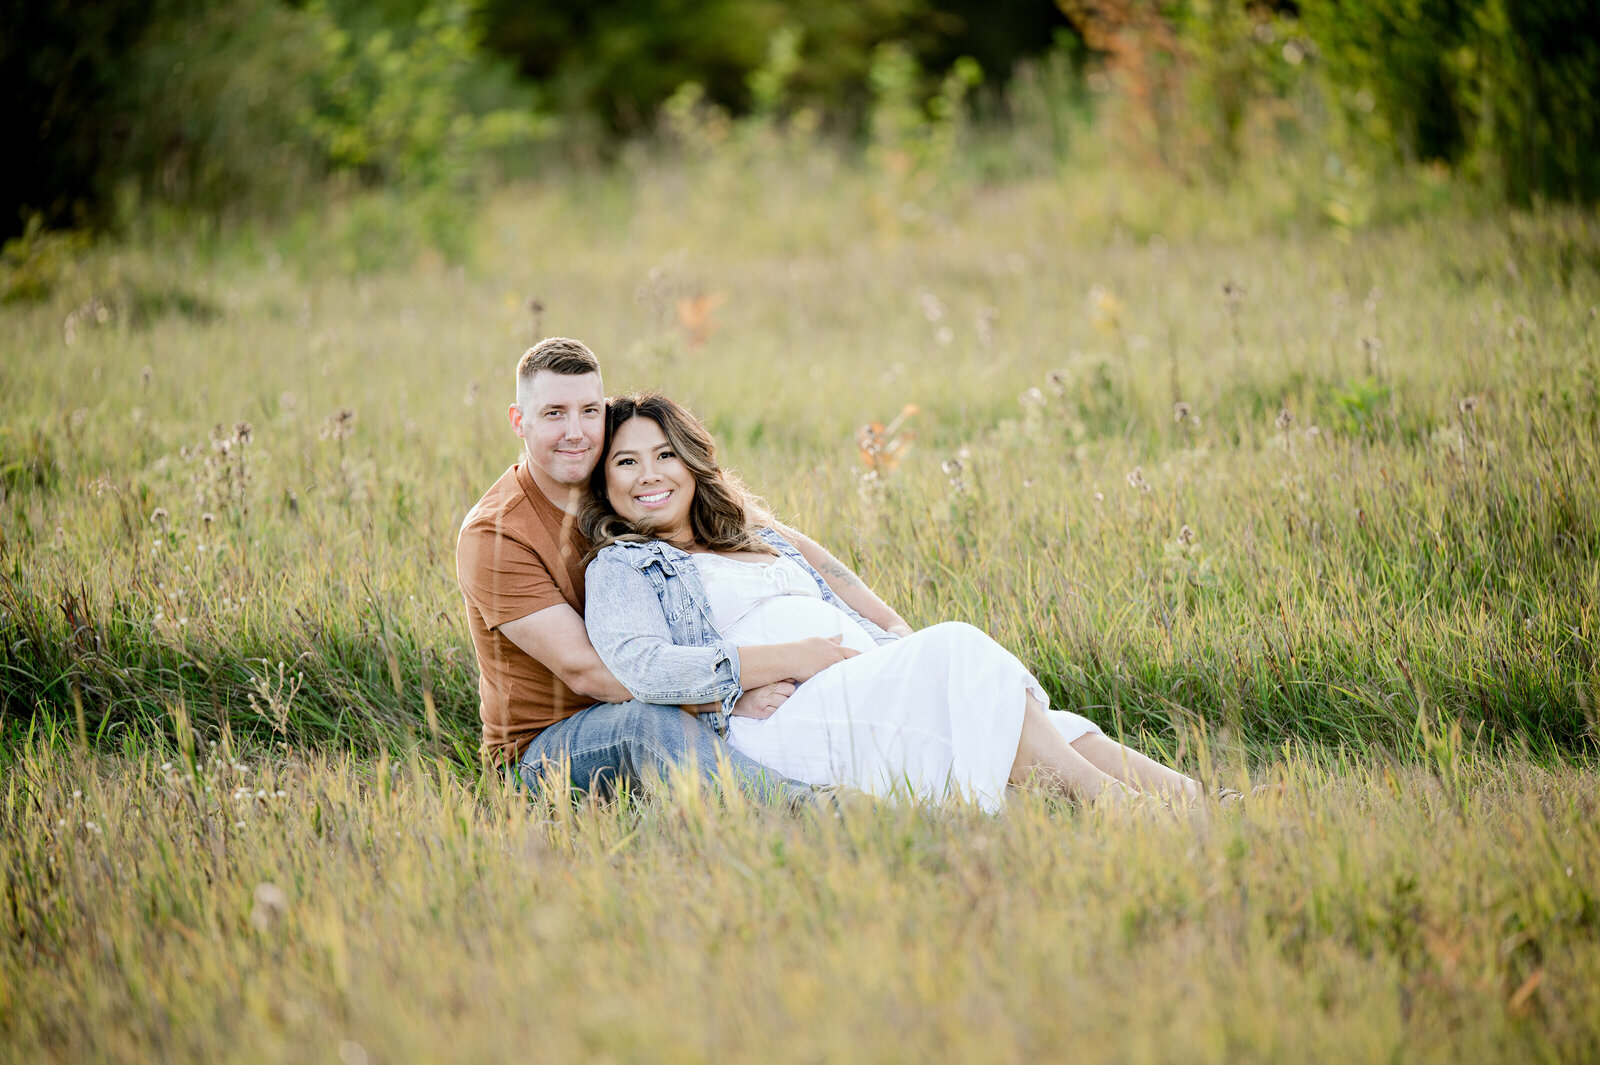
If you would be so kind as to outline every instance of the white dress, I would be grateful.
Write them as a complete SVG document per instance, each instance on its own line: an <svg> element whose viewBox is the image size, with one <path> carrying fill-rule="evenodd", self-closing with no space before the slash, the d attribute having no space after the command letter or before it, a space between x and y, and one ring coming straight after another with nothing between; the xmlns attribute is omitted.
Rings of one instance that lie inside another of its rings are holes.
<svg viewBox="0 0 1600 1065"><path fill-rule="evenodd" d="M767 719L730 718L729 744L782 775L814 784L847 784L877 795L898 794L936 800L960 795L991 811L1001 807L1019 743L1027 691L1048 709L1048 697L1034 676L1012 655L978 628L959 622L942 623L878 647L854 619L823 599L814 578L789 558L760 564L711 554L694 555L716 628L725 639L740 646L785 642L813 636L841 636L843 644L863 653L814 675ZM1048 710L1049 717L1069 742L1100 729L1082 715Z"/></svg>

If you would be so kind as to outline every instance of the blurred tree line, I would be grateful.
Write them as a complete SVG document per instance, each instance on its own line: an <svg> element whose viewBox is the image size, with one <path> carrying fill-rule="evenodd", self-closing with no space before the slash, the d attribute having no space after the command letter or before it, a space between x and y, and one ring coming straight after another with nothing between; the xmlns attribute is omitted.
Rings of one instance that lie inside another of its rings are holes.
<svg viewBox="0 0 1600 1065"><path fill-rule="evenodd" d="M977 100L995 121L1013 70L1049 53L1072 72L1077 94L1086 83L1123 102L1117 117L1178 171L1196 152L1220 178L1238 163L1253 116L1268 114L1283 128L1317 119L1348 148L1407 162L1435 162L1479 176L1509 200L1600 199L1600 5L1586 0L806 0L1 0L0 84L9 103L0 119L19 164L0 177L0 236L12 236L28 223L94 229L152 202L240 215L296 208L339 186L462 191L533 164L527 146L544 141L547 160L573 154L601 157L622 138L647 135L682 85L729 113L805 109L842 139L873 137L874 63L910 64L923 101L950 101L950 79L985 85Z"/></svg>

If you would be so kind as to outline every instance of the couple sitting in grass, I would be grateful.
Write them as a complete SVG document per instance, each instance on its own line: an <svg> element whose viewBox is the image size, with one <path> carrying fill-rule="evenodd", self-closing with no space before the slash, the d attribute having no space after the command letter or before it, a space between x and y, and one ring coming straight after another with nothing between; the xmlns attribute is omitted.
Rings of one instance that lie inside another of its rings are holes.
<svg viewBox="0 0 1600 1065"><path fill-rule="evenodd" d="M952 621L916 631L820 545L772 519L737 479L717 465L713 438L684 407L657 393L605 399L597 358L579 341L552 337L529 349L519 364L509 424L525 445L521 460L502 475L464 519L457 547L458 574L478 662L485 756L532 786L555 771L581 791L658 780L682 771L709 779L725 767L739 788L799 805L830 785L931 800L960 796L992 810L1003 804L1008 785L1033 784L1080 800L1121 799L1136 791L1197 799L1200 784L1121 745L1081 715L1049 709L1046 691L1021 662L976 627Z"/></svg>

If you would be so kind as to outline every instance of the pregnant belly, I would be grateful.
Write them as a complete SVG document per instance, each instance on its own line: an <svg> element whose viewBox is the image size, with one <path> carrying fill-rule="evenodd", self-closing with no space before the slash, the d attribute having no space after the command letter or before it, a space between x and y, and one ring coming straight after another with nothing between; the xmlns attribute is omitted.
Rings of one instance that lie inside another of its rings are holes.
<svg viewBox="0 0 1600 1065"><path fill-rule="evenodd" d="M723 637L738 645L752 645L787 642L812 637L842 637L842 644L861 652L872 651L876 646L870 636L854 619L829 603L806 596L785 595L763 601L732 625L722 631Z"/></svg>

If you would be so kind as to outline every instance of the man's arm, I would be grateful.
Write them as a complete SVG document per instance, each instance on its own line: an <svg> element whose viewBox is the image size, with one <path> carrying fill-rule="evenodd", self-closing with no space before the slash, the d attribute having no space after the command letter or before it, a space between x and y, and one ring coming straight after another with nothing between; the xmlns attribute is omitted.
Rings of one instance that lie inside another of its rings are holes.
<svg viewBox="0 0 1600 1065"><path fill-rule="evenodd" d="M870 589L858 576L823 547L803 534L781 523L774 522L774 528L799 550L802 555L823 577L834 592L856 612L889 632L902 636L909 636L913 630L905 620Z"/></svg>
<svg viewBox="0 0 1600 1065"><path fill-rule="evenodd" d="M576 693L600 702L617 703L626 702L634 698L604 664L589 641L582 617L567 604L562 603L501 624L498 630L520 649L541 663Z"/></svg>
<svg viewBox="0 0 1600 1065"><path fill-rule="evenodd" d="M619 703L634 698L602 662L589 640L581 617L564 603L503 624L498 629L516 646L543 664L576 693L600 702ZM794 691L794 685L785 681L774 681L745 692L733 711L735 715L765 718ZM686 712L697 714L713 712L722 709L719 702L681 706Z"/></svg>

